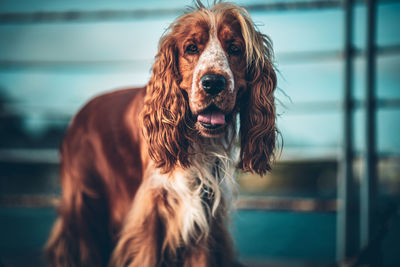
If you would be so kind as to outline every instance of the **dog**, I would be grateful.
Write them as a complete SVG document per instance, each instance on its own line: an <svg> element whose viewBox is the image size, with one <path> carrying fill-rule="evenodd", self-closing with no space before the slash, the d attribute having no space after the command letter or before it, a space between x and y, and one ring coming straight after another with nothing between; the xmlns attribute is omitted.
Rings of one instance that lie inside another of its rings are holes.
<svg viewBox="0 0 400 267"><path fill-rule="evenodd" d="M258 31L246 10L231 3L216 3L206 8L199 0L193 8L172 23L161 39L149 82L145 87L119 90L96 97L86 104L72 120L60 149L60 170L62 193L59 216L53 228L46 246L47 258L50 266L235 266L235 254L228 228L230 209L236 190L234 178L235 169L263 175L270 170L274 155L276 137L274 93L276 82L271 41L267 36Z"/></svg>

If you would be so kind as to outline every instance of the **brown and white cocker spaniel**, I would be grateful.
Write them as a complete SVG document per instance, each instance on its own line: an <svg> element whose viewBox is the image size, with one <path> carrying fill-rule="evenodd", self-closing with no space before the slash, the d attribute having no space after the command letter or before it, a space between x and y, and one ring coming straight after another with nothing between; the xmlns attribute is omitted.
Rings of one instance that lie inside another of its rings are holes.
<svg viewBox="0 0 400 267"><path fill-rule="evenodd" d="M233 176L235 167L262 175L269 171L276 140L274 92L277 83L272 61L272 50L269 38L256 29L246 10L230 3L216 3L210 9L197 2L196 7L176 20L161 39L149 83L144 87L116 91L94 98L75 116L67 132L61 148L61 182L63 191L59 215L47 244L47 255L50 266L234 266L235 258L232 242L227 226L235 187ZM239 118L241 127L236 126Z"/></svg>

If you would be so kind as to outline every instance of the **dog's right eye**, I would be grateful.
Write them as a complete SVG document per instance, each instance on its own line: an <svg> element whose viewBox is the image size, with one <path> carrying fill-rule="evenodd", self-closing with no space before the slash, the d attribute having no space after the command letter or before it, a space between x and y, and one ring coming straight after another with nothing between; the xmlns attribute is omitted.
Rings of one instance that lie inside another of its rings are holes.
<svg viewBox="0 0 400 267"><path fill-rule="evenodd" d="M186 48L186 52L190 54L198 54L199 52L198 47L196 45L192 44L188 45Z"/></svg>
<svg viewBox="0 0 400 267"><path fill-rule="evenodd" d="M234 44L230 44L228 48L228 53L234 55L239 55L241 53L241 49L240 46Z"/></svg>

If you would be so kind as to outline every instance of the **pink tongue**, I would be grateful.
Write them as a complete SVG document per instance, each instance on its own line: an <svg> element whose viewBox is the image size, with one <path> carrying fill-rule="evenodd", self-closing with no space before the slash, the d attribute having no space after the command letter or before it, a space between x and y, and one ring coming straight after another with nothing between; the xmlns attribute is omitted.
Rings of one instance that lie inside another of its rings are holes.
<svg viewBox="0 0 400 267"><path fill-rule="evenodd" d="M225 115L223 114L224 113L212 111L214 112L209 112L201 114L199 114L197 120L200 122L209 124L214 125L221 125L225 124Z"/></svg>

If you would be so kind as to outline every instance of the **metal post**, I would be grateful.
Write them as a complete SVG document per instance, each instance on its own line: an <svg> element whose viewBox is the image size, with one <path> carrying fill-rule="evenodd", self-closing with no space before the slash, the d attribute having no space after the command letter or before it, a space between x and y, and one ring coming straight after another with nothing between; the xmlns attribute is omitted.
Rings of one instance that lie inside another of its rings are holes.
<svg viewBox="0 0 400 267"><path fill-rule="evenodd" d="M374 219L373 214L375 210L375 200L376 194L375 190L377 185L377 174L376 165L377 161L376 154L376 107L375 84L375 73L376 49L375 45L376 25L376 0L367 0L367 34L366 57L366 103L365 107L366 111L366 122L365 134L366 138L365 149L365 172L360 184L360 213L360 244L361 248L365 248L371 241L374 227Z"/></svg>
<svg viewBox="0 0 400 267"><path fill-rule="evenodd" d="M344 54L345 58L344 67L344 94L343 117L343 139L342 156L340 164L340 168L338 174L338 203L337 226L337 241L336 256L338 261L342 261L355 253L356 248L355 243L355 233L356 221L354 212L355 210L355 188L352 169L353 157L353 142L352 138L353 132L353 122L352 118L353 104L352 94L353 82L353 57L354 51L352 42L353 36L353 0L344 0L345 15L344 32Z"/></svg>

